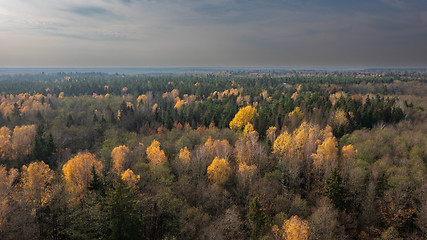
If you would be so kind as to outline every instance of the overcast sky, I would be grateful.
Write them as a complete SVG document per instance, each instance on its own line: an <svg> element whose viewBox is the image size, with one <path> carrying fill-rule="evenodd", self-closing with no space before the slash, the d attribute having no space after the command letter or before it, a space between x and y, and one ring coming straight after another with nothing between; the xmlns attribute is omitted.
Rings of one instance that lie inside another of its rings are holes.
<svg viewBox="0 0 427 240"><path fill-rule="evenodd" d="M427 67L427 0L0 0L0 67L93 67L126 66L130 67L197 66L237 67L241 66L302 67Z"/></svg>

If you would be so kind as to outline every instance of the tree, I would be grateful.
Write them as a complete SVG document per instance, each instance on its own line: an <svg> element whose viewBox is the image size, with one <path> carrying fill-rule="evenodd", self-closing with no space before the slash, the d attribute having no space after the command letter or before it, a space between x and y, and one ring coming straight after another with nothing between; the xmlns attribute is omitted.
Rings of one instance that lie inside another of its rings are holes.
<svg viewBox="0 0 427 240"><path fill-rule="evenodd" d="M34 215L38 209L46 205L50 201L52 192L51 183L54 176L54 172L50 169L48 165L42 162L34 162L28 165L28 168L25 164L22 168L22 174L20 187L22 191L23 199L27 204L31 206Z"/></svg>
<svg viewBox="0 0 427 240"><path fill-rule="evenodd" d="M292 142L292 136L288 133L285 130L283 133L278 136L274 142L273 147L273 153L277 153L284 157L290 152L290 150Z"/></svg>
<svg viewBox="0 0 427 240"><path fill-rule="evenodd" d="M130 153L130 152L129 148L124 145L123 145L116 147L112 150L111 154L111 158L113 163L113 170L116 174L120 174L128 167L129 167L127 163L128 162L127 159Z"/></svg>
<svg viewBox="0 0 427 240"><path fill-rule="evenodd" d="M1 237L1 232L3 232L3 228L5 227L6 223L12 209L10 207L9 203L9 199L13 192L14 184L19 174L17 169L11 169L8 171L5 169L7 168L2 165L0 165L0 235Z"/></svg>
<svg viewBox="0 0 427 240"><path fill-rule="evenodd" d="M252 133L257 132L254 129L253 125L251 123L247 123L244 128L243 132L246 137L247 137Z"/></svg>
<svg viewBox="0 0 427 240"><path fill-rule="evenodd" d="M96 169L94 165L93 165L91 170L92 178L89 184L88 188L90 191L94 191L102 195L102 197L105 193L105 185L98 174Z"/></svg>
<svg viewBox="0 0 427 240"><path fill-rule="evenodd" d="M207 172L209 180L213 183L219 185L223 184L229 177L231 173L231 169L229 164L224 158L218 159L220 158L216 157L215 158L207 169Z"/></svg>
<svg viewBox="0 0 427 240"><path fill-rule="evenodd" d="M180 161L179 165L180 169L184 169L186 172L189 169L190 165L191 157L191 153L186 146L185 147L180 149L178 157Z"/></svg>
<svg viewBox="0 0 427 240"><path fill-rule="evenodd" d="M345 190L343 186L342 185L342 179L338 172L337 172L335 168L330 177L327 181L327 185L325 191L325 195L330 199L335 206L336 207L341 209L345 207Z"/></svg>
<svg viewBox="0 0 427 240"><path fill-rule="evenodd" d="M119 178L117 178L113 185L113 188L107 193L107 197L106 202L107 208L111 231L111 239L117 240L136 239L143 239L143 233L142 231L143 227L141 217L141 215L138 210L138 199L136 194L131 187L126 184L126 182Z"/></svg>
<svg viewBox="0 0 427 240"><path fill-rule="evenodd" d="M135 188L140 180L140 175L136 175L132 170L128 169L121 174L121 179L127 183L131 188Z"/></svg>
<svg viewBox="0 0 427 240"><path fill-rule="evenodd" d="M233 130L239 130L246 126L249 122L250 124L258 114L256 109L251 106L245 106L247 107L240 108L238 112L230 123L230 128Z"/></svg>
<svg viewBox="0 0 427 240"><path fill-rule="evenodd" d="M5 126L4 126L0 128L0 159L6 159L10 157L11 155L12 146L11 137L11 133L10 129Z"/></svg>
<svg viewBox="0 0 427 240"><path fill-rule="evenodd" d="M56 146L53 139L53 137L50 133L47 137L45 134L44 127L41 125L37 127L34 142L32 149L32 156L35 160L48 162L49 158L51 157L53 152L56 150Z"/></svg>
<svg viewBox="0 0 427 240"><path fill-rule="evenodd" d="M337 142L334 136L328 137L324 140L322 144L318 146L317 152L311 156L314 160L313 165L315 166L319 173L323 173L326 178L328 178L332 170L336 168L338 164L337 161L338 153Z"/></svg>
<svg viewBox="0 0 427 240"><path fill-rule="evenodd" d="M31 154L32 146L33 141L36 134L36 130L35 125L27 125L25 126L20 126L22 127L17 126L14 128L12 140L12 146L14 157L15 158L23 157L28 155Z"/></svg>
<svg viewBox="0 0 427 240"><path fill-rule="evenodd" d="M167 160L166 156L163 150L160 149L160 144L158 141L154 140L153 140L152 144L146 149L147 159L148 157L150 167L156 167L161 165L165 163Z"/></svg>
<svg viewBox="0 0 427 240"><path fill-rule="evenodd" d="M307 221L301 219L297 216L293 216L289 219L284 221L282 229L283 231L283 238L286 240L308 240L309 238L309 226Z"/></svg>
<svg viewBox="0 0 427 240"><path fill-rule="evenodd" d="M247 217L249 221L251 229L251 238L254 239L258 239L266 223L266 217L262 209L262 206L258 198L259 197L254 197L251 201L249 205L249 211Z"/></svg>
<svg viewBox="0 0 427 240"><path fill-rule="evenodd" d="M72 158L66 163L64 165L62 169L64 174L64 177L67 182L70 191L74 194L77 199L80 199L86 194L89 184L93 178L92 170L94 167L98 176L102 176L102 169L103 167L100 161L98 161L95 155L88 152L80 152Z"/></svg>
<svg viewBox="0 0 427 240"><path fill-rule="evenodd" d="M43 162L34 162L28 165L28 168L25 164L22 168L22 173L20 186L19 199L24 205L29 208L24 207L23 209L30 209L31 218L35 219L38 226L38 233L41 239L43 235L43 218L44 220L42 209L49 204L52 198L53 194L52 186L51 184L54 177L54 172L50 169L48 165ZM23 213L17 213L20 214L25 214Z"/></svg>

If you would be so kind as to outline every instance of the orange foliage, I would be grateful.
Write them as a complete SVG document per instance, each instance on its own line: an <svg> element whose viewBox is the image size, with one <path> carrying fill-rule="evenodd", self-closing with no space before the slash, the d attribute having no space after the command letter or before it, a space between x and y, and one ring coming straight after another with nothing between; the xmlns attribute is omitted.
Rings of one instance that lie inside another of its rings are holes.
<svg viewBox="0 0 427 240"><path fill-rule="evenodd" d="M132 188L136 187L140 179L140 175L136 175L132 170L128 169L127 170L123 172L121 176L122 180L123 180Z"/></svg>
<svg viewBox="0 0 427 240"><path fill-rule="evenodd" d="M223 184L229 177L231 174L231 169L229 164L224 158L218 159L220 158L216 157L215 158L211 164L207 169L207 172L209 180L213 183L219 185Z"/></svg>
<svg viewBox="0 0 427 240"><path fill-rule="evenodd" d="M318 146L317 152L315 154L311 154L314 161L313 164L317 169L318 171L322 171L324 172L326 177L328 177L330 172L335 168L337 167L337 156L338 152L337 143L335 137L329 137L324 140L322 144Z"/></svg>
<svg viewBox="0 0 427 240"><path fill-rule="evenodd" d="M139 96L138 96L137 100L137 104L139 105L143 105L144 103L144 105L148 103L148 99L147 95L143 94Z"/></svg>
<svg viewBox="0 0 427 240"><path fill-rule="evenodd" d="M122 146L116 147L114 148L111 153L111 157L113 164L113 171L117 174L119 174L124 171L125 166L126 164L127 158L130 152L129 148L124 145L120 145Z"/></svg>
<svg viewBox="0 0 427 240"><path fill-rule="evenodd" d="M88 152L83 153L79 153L68 161L63 167L64 178L67 182L70 191L76 195L78 199L79 198L83 197L87 190L89 184L93 177L91 172L94 166L96 173L100 176L102 176L102 171L103 167L100 161L98 161L95 155Z"/></svg>
<svg viewBox="0 0 427 240"><path fill-rule="evenodd" d="M12 140L12 145L14 159L22 156L26 156L30 154L32 149L32 144L36 134L36 129L35 125L28 125L24 126L20 126L22 127L17 126L14 128Z"/></svg>
<svg viewBox="0 0 427 240"><path fill-rule="evenodd" d="M180 148L179 157L179 158L182 164L187 167L189 166L191 158L191 152L187 149L189 148L185 147L181 149Z"/></svg>
<svg viewBox="0 0 427 240"><path fill-rule="evenodd" d="M0 129L0 158L2 159L10 157L12 146L11 137L11 133L10 129L5 126L1 128Z"/></svg>
<svg viewBox="0 0 427 240"><path fill-rule="evenodd" d="M286 240L308 240L309 238L309 226L307 221L301 219L297 216L293 216L289 219L284 221L283 228L282 226L283 234L283 238Z"/></svg>
<svg viewBox="0 0 427 240"><path fill-rule="evenodd" d="M47 204L50 200L52 195L52 190L51 183L54 176L54 172L50 169L48 165L42 162L32 162L28 167L24 165L22 168L22 173L21 182L20 186L22 191L22 200L24 201L32 207L33 214L40 208Z"/></svg>
<svg viewBox="0 0 427 240"><path fill-rule="evenodd" d="M147 158L148 158L150 166L152 167L156 167L163 164L167 161L167 159L163 150L160 149L160 143L158 142L159 141L153 140L152 144L146 149Z"/></svg>

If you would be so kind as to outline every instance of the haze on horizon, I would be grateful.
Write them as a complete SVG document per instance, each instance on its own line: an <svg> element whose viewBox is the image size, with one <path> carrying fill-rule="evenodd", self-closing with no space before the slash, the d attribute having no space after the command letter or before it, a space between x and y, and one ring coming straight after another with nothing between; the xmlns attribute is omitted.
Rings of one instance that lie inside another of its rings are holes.
<svg viewBox="0 0 427 240"><path fill-rule="evenodd" d="M216 66L237 67L241 66L292 67L346 67L350 66L369 67L427 67L427 0L366 0L354 1L324 0L183 0L43 0L0 0L0 67L86 67L125 66L149 67Z"/></svg>

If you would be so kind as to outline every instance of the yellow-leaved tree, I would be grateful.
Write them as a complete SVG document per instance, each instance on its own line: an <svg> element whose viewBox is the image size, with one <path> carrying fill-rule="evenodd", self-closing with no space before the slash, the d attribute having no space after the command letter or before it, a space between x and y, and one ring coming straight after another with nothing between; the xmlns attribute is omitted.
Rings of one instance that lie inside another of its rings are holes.
<svg viewBox="0 0 427 240"><path fill-rule="evenodd" d="M12 146L14 158L22 157L27 156L31 153L32 148L32 144L36 134L36 129L35 125L28 125L24 126L17 126L14 128L12 140Z"/></svg>
<svg viewBox="0 0 427 240"><path fill-rule="evenodd" d="M121 176L122 180L124 180L131 188L135 188L138 183L140 179L140 175L136 175L131 169L128 169L122 173Z"/></svg>
<svg viewBox="0 0 427 240"><path fill-rule="evenodd" d="M51 183L54 177L54 172L50 169L48 165L43 162L34 162L28 165L28 168L25 164L22 168L22 174L20 187L22 192L22 196L21 200L31 207L32 212L35 216L37 210L44 206L51 200L52 192L52 188Z"/></svg>
<svg viewBox="0 0 427 240"><path fill-rule="evenodd" d="M102 176L102 171L103 167L100 161L98 161L95 155L88 152L82 152L84 153L79 153L69 160L63 167L64 177L67 183L70 192L74 194L77 199L82 198L86 193L88 189L89 184L93 178L92 169L94 168L98 176Z"/></svg>
<svg viewBox="0 0 427 240"><path fill-rule="evenodd" d="M332 171L334 169L337 167L338 163L337 164L338 152L337 142L334 136L331 137L328 137L324 140L322 144L318 146L317 151L317 152L312 154L313 162L313 164L315 168L319 173L323 173L324 174L324 178L327 179Z"/></svg>
<svg viewBox="0 0 427 240"><path fill-rule="evenodd" d="M2 165L0 165L0 231L2 230L4 226L8 226L5 224L9 215L12 210L9 204L9 196L12 195L13 189L13 184L18 176L19 173L18 173L17 169L10 169L9 172L5 169L7 168Z"/></svg>
<svg viewBox="0 0 427 240"><path fill-rule="evenodd" d="M230 164L223 158L219 159L218 157L215 157L211 164L207 169L207 172L209 180L213 183L219 185L223 184L229 177L231 173L231 171Z"/></svg>
<svg viewBox="0 0 427 240"><path fill-rule="evenodd" d="M235 116L230 123L230 128L233 130L240 130L244 127L249 123L251 123L258 114L256 109L254 107L250 106L245 106L247 107L240 108L238 112Z"/></svg>
<svg viewBox="0 0 427 240"><path fill-rule="evenodd" d="M243 131L244 135L244 136L248 137L251 134L257 131L254 130L254 129L253 125L251 123L247 123Z"/></svg>
<svg viewBox="0 0 427 240"><path fill-rule="evenodd" d="M289 219L284 221L283 227L282 228L283 234L283 238L286 240L308 240L309 238L309 226L307 221L301 219L297 216L293 216Z"/></svg>
<svg viewBox="0 0 427 240"><path fill-rule="evenodd" d="M11 153L12 146L11 137L11 130L5 126L4 125L1 129L0 127L0 159L5 159L10 157Z"/></svg>
<svg viewBox="0 0 427 240"><path fill-rule="evenodd" d="M187 170L190 164L191 157L191 153L188 149L186 145L184 148L180 149L179 155L179 159L182 165L183 165Z"/></svg>
<svg viewBox="0 0 427 240"><path fill-rule="evenodd" d="M160 144L157 140L153 140L152 144L146 149L147 159L148 157L150 167L156 167L165 163L167 160L166 156L163 150L160 149Z"/></svg>
<svg viewBox="0 0 427 240"><path fill-rule="evenodd" d="M273 147L273 153L275 153L279 154L283 157L284 157L288 154L291 149L292 140L292 136L288 133L285 130L283 133L278 136L274 142Z"/></svg>
<svg viewBox="0 0 427 240"><path fill-rule="evenodd" d="M124 145L122 145L117 147L116 147L112 150L111 155L111 159L113 163L113 171L117 174L119 174L123 172L125 168L129 167L127 165L127 161L128 163L127 159L130 152L129 148Z"/></svg>

